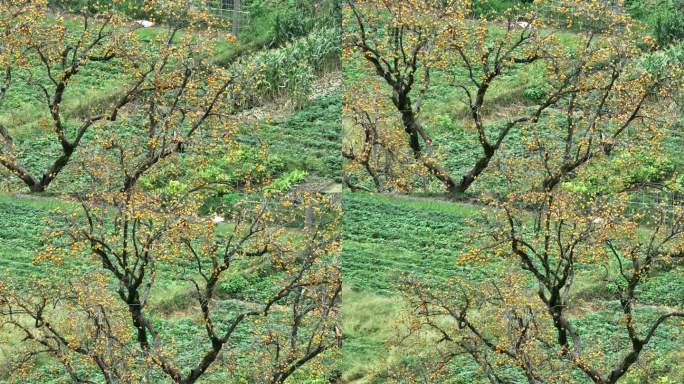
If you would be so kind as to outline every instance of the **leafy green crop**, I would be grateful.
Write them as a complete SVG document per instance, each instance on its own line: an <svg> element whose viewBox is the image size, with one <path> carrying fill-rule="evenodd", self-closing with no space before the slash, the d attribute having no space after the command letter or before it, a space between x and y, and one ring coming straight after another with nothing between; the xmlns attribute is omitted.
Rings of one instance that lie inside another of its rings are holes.
<svg viewBox="0 0 684 384"><path fill-rule="evenodd" d="M284 192L289 190L298 183L302 182L309 173L296 169L291 171L284 173L270 183L270 184L263 189L267 192Z"/></svg>

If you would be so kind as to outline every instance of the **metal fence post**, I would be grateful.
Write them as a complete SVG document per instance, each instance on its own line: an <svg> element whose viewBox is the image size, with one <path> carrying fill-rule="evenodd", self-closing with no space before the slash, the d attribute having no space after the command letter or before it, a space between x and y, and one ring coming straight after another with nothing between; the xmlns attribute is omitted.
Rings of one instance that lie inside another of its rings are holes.
<svg viewBox="0 0 684 384"><path fill-rule="evenodd" d="M241 1L239 0L234 0L233 3L232 24L232 34L236 37L238 33L239 21L239 17L241 9Z"/></svg>

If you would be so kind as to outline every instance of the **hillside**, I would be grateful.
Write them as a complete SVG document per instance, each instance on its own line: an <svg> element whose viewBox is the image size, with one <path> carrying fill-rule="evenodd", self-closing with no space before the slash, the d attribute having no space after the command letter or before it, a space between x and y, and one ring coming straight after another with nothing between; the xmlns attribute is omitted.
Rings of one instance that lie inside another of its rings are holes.
<svg viewBox="0 0 684 384"><path fill-rule="evenodd" d="M320 286L340 284L334 270L337 255L329 243L336 209L325 198L302 197L297 186L309 183L333 184L340 181L339 120L341 115L339 37L334 6L326 1L243 1L238 37L229 36L231 13L193 15L185 8L185 18L198 17L197 24L177 26L171 3L161 1L159 10L142 7L143 2L105 2L96 7L75 0L17 5L13 16L0 12L2 29L21 21L22 12L39 20L35 35L44 31L58 31L54 41L44 41L46 48L20 38L12 43L36 54L27 56L28 62L0 61L13 73L0 97L0 123L12 141L0 151L2 159L20 164L27 174L52 177L44 192L30 193L25 182L7 167L0 174L0 383L116 382L193 382L202 376L201 383L272 381L321 382L333 371L337 301L319 304L310 293L300 290L315 278ZM73 75L63 61L42 49L65 49L65 61L88 39L111 39L100 51L73 63ZM125 339L137 329L123 313L142 306L154 352L145 344ZM98 236L111 253L98 260L97 251L80 252L78 235ZM300 302L330 313L329 327L306 313L295 320ZM270 346L297 331L302 344L293 341L287 352L273 351ZM288 258L308 257L299 273L276 264ZM234 247L229 259L217 259L208 249ZM124 294L120 286L133 290L136 283L127 276L146 281L139 294ZM107 48L126 38L126 50L107 57ZM215 109L201 110L210 104L202 99L216 91ZM215 89L212 83L228 75L229 88ZM68 149L65 165L53 174L50 171ZM101 351L97 346L104 334L113 343ZM200 42L184 61L185 44ZM125 190L137 203L120 199L117 190ZM136 26L135 20L154 20L151 27ZM106 124L96 124L122 103ZM254 201L270 213L256 214ZM144 361L165 360L156 369ZM93 121L95 126L82 134L78 130ZM317 214L303 213L304 206L317 208ZM203 280L214 267L215 280ZM217 326L208 330L204 324L215 320ZM268 251L252 254L263 243ZM50 295L49 309L40 295ZM150 73L137 72L149 63ZM320 272L331 281L320 283ZM173 150L164 150L173 139Z"/></svg>

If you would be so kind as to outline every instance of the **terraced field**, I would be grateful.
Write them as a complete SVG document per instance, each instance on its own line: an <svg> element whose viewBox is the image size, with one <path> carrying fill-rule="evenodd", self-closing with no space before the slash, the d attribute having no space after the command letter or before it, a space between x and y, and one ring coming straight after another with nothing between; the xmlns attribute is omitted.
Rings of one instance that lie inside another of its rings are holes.
<svg viewBox="0 0 684 384"><path fill-rule="evenodd" d="M388 294L396 291L396 285L401 275L413 274L423 278L428 277L440 279L473 273L471 268L458 266L455 261L457 256L467 245L467 226L465 220L477 213L477 208L445 202L354 193L346 193L344 197L344 249L343 264L346 287Z"/></svg>

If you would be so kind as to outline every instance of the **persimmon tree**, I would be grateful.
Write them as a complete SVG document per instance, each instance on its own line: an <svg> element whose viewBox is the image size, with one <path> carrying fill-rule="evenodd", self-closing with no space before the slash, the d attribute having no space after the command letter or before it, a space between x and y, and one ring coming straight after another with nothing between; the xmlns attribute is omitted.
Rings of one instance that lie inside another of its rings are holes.
<svg viewBox="0 0 684 384"><path fill-rule="evenodd" d="M82 202L83 213L63 231L58 232L51 246L36 262L50 263L76 259L91 266L83 276L78 274L49 283L39 281L30 291L2 284L2 329L18 332L23 341L16 348L10 377L20 379L25 371L29 378L31 363L42 355L54 356L74 382L164 382L193 383L208 372L258 382L282 383L302 366L319 361L324 352L338 345L337 315L340 289L339 272L335 266L337 241L334 215L326 202L312 198L306 203L322 212L308 227L296 235L286 233L283 227L289 219L273 212L277 204L262 201L255 206L235 207L230 217L234 228L224 235L214 235L216 228L210 219L196 216L186 194L169 201L138 192L127 191L101 195L97 199ZM162 294L164 281L184 281L188 294L187 310L195 316L195 333L183 342L195 357L189 359L178 354L179 346L165 319L154 312L152 301L155 294ZM231 283L246 268L258 269L271 282L253 298L217 297L220 286ZM252 346L237 347L239 340L249 328L254 339Z"/></svg>
<svg viewBox="0 0 684 384"><path fill-rule="evenodd" d="M628 192L588 199L563 190L526 194L523 201L536 207L534 212L520 208L521 200L501 202L480 245L460 258L461 262L491 263L500 260L511 266L482 282L455 282L438 290L427 289L419 282L410 282L407 286L416 295L409 295L412 306L419 315L416 321L435 331L441 345L441 369L432 371L437 377L446 374L449 360L461 354L469 355L492 384L512 381L505 367L517 369L531 383L554 382L576 382L578 372L594 383L617 383L657 341L667 323L675 327L682 324L684 312L680 307L661 308L652 313L649 303L640 297L641 288L660 269L672 266L683 245L682 207L676 204L649 211L649 215L627 214ZM612 286L615 305L605 302L600 309L620 319L618 325L623 334L600 335L580 325L584 306L593 305L577 297L580 281L600 276L600 283ZM609 354L603 350L608 344L612 348Z"/></svg>
<svg viewBox="0 0 684 384"><path fill-rule="evenodd" d="M451 192L464 192L488 168L512 131L532 132L540 137L548 133L549 115L566 117L566 155L561 173L571 172L593 154L597 146L611 147L619 144L625 130L641 117L644 100L672 80L672 76L635 75L633 68L640 55L652 48L652 40L640 36L640 27L618 8L590 1L541 1L532 11L512 10L493 20L465 19L470 10L462 1L453 3L348 1L347 6L346 53L350 59L366 61L368 70L376 73L379 80L368 77L365 92L389 98L401 124L389 123L375 129L386 132L385 137L404 137L405 148L412 153L416 163L425 169ZM457 176L440 164L451 156L461 156L442 149L429 134L433 131L421 123L426 112L421 109L431 93L430 85L436 75L454 79L448 85L462 92L463 99L454 103L454 110L465 104L465 124L475 136L481 152L463 167L469 170ZM539 72L544 84L537 101L531 105L513 105L506 107L507 117L501 119L490 113L497 102L491 95L502 76L534 69ZM373 107L366 106L372 98L352 98L356 105L347 109L352 113L373 113ZM572 43L561 41L557 30L558 25L577 27ZM362 125L356 124L349 134L361 137ZM560 177L548 174L547 188Z"/></svg>
<svg viewBox="0 0 684 384"><path fill-rule="evenodd" d="M396 190L410 190L412 181L417 177L428 177L424 167L416 166L412 156L404 151L404 141L393 134L394 120L387 112L388 106L381 100L367 100L363 89L349 86L345 96L345 113L351 128L343 134L342 155L346 160L343 166L343 181L352 190L371 190L364 186L362 180L358 180L360 175L366 174L372 178L374 191L381 192Z"/></svg>
<svg viewBox="0 0 684 384"><path fill-rule="evenodd" d="M349 49L358 50L369 63L375 73L382 78L391 89L391 101L401 117L402 126L407 138L408 144L416 160L423 162L432 173L449 185L448 176L438 165L428 159L424 144L429 152L432 148L432 141L416 116L420 111L421 97L414 101L411 97L414 87L422 97L429 85L429 70L418 72L431 58L432 41L439 38L455 23L462 23L465 11L459 2L447 2L443 4L432 4L428 2L403 2L399 3L363 1L364 2L348 1L346 5L345 24L355 25L356 29L345 40L346 55L351 58Z"/></svg>
<svg viewBox="0 0 684 384"><path fill-rule="evenodd" d="M166 92L171 87L191 89L202 71L202 60L211 48L200 45L197 41L213 34L220 22L207 13L184 2L150 1L146 6L152 16L166 22L148 42L135 32L141 26L122 16L117 10L118 2L86 7L79 13L61 13L48 7L47 1L7 1L2 3L0 21L3 36L0 63L4 83L0 89L0 109L13 92L35 91L36 108L43 111L47 118L41 120L50 138L40 151L50 157L47 168L38 173L22 160L21 150L14 141L17 136L26 137L20 120L10 119L0 122L2 145L0 149L0 164L9 172L20 179L31 192L43 192L67 166L93 129L118 120L122 109L136 101L142 93L159 91ZM116 67L122 83L99 98L81 103L87 106L80 111L73 111L67 104L75 98L84 97L77 87L81 77L104 62ZM48 144L58 144L59 152L53 155ZM175 113L182 109L182 105L174 105ZM44 143L36 138L28 140ZM180 90L179 98L185 94Z"/></svg>
<svg viewBox="0 0 684 384"><path fill-rule="evenodd" d="M54 139L61 145L61 152L41 175L32 174L16 157L13 137L16 133L15 127L3 125L0 129L3 145L0 161L5 168L18 177L33 192L42 192L67 164L88 130L100 120L116 118L117 110L128 102L141 84L137 83L116 102L110 111L97 113L87 117L75 128L67 126L62 108L65 97L72 83L76 81L79 73L86 69L90 63L98 61L109 61L118 56L123 56L123 50L125 33L119 34L115 31L122 21L114 15L104 15L96 19L87 14L83 15L82 32L67 31L64 18L60 23L48 24L47 2L28 2L2 2L3 51L2 70L5 76L2 91L2 99L15 88L22 86L36 87L41 94L41 102L51 117L51 123Z"/></svg>
<svg viewBox="0 0 684 384"><path fill-rule="evenodd" d="M486 270L487 278L476 281L465 278L436 283L407 278L404 287L411 317L405 338L424 344L426 336L435 347L426 353L422 370L401 372L430 382L452 378L455 361L470 361L478 367L481 379L494 383L527 381L531 383L574 382L616 383L638 370L648 370L648 362L663 349L664 332L678 332L684 312L681 306L658 306L644 294L647 284L663 271L682 268L678 260L684 241L681 200L665 205L634 209L633 203L644 187L634 175L636 169L650 166L644 153L657 157L679 113L675 98L681 91L681 63L667 60L664 52L649 53L650 37L639 34L637 28L618 8L592 1L571 3L572 8L549 8L548 13L559 15L564 26L575 25L582 36L573 47L545 59L550 88L558 90L559 100L537 118L521 122L520 148L514 154L502 155L491 172L500 184L480 199L488 206L482 218L473 221L470 249L457 257L458 262ZM595 311L600 308L602 320L614 327L607 333L586 325L586 313ZM605 298L581 295L589 281L609 288ZM675 180L664 180L665 195L675 196L682 189Z"/></svg>

